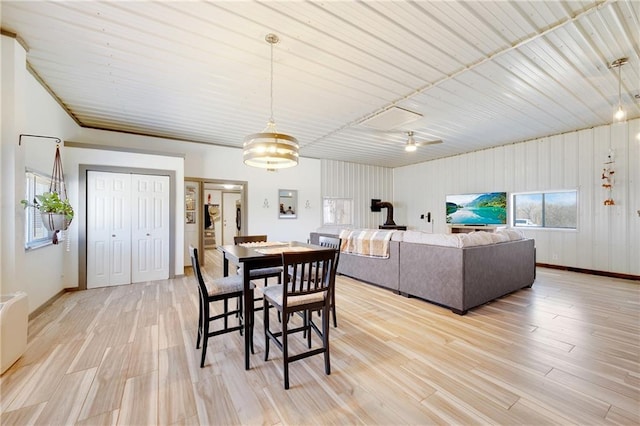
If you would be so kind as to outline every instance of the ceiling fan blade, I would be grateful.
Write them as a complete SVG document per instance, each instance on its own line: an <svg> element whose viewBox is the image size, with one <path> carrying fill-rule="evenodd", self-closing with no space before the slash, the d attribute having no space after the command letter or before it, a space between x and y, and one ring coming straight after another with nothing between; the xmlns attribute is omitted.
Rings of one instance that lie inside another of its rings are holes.
<svg viewBox="0 0 640 426"><path fill-rule="evenodd" d="M416 146L423 146L430 145L439 144L443 142L442 140L431 140L433 141L429 141L415 142Z"/></svg>

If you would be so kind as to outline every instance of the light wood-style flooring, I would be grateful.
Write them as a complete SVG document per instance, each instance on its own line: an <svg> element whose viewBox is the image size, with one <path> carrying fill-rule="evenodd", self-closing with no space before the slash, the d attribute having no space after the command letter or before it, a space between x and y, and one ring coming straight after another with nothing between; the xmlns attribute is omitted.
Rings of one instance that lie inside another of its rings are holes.
<svg viewBox="0 0 640 426"><path fill-rule="evenodd" d="M502 424L640 424L640 286L638 282L539 268L534 286L470 311L466 316L458 316L444 308L343 277L337 279L338 328L330 329L332 375L325 376L321 355L291 364L291 390L283 390L281 353L272 345L270 359L265 362L261 312L256 313L255 351L250 372L244 370L242 337L236 332L211 339L205 368L199 368L200 351L195 349L198 294L190 269L187 276L170 280L67 293L30 322L28 352L0 378L0 425L41 425L270 424ZM218 252L209 250L205 269L210 276L222 275Z"/></svg>

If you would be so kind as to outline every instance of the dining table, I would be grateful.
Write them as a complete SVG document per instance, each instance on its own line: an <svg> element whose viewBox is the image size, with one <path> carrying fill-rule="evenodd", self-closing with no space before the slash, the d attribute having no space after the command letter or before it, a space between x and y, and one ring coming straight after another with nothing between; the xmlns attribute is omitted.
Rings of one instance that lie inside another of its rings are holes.
<svg viewBox="0 0 640 426"><path fill-rule="evenodd" d="M282 252L295 252L317 250L336 250L332 248L295 241L284 242L273 242L245 243L234 245L224 245L218 246L218 250L223 254L223 276L229 276L229 261L242 269L243 277L243 315L245 366L245 370L250 370L250 355L254 317L254 300L251 286L250 271L255 269L282 266Z"/></svg>

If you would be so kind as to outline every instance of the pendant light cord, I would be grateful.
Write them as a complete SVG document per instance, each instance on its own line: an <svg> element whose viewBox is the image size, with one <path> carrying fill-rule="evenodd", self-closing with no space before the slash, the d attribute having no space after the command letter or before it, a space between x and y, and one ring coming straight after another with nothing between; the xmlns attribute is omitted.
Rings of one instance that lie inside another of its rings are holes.
<svg viewBox="0 0 640 426"><path fill-rule="evenodd" d="M257 167L269 170L276 170L282 168L292 167L298 165L299 152L299 146L296 138L287 134L278 133L275 126L274 115L274 99L273 95L274 85L274 44L278 43L279 39L276 34L270 33L265 36L265 41L271 44L270 57L270 118L266 128L260 133L252 134L245 137L243 145L243 163L249 166Z"/></svg>
<svg viewBox="0 0 640 426"><path fill-rule="evenodd" d="M619 107L621 110L621 70L622 64L618 66L619 76L619 96Z"/></svg>
<svg viewBox="0 0 640 426"><path fill-rule="evenodd" d="M270 48L271 53L270 64L271 69L270 78L270 121L271 123L275 123L273 115L273 56L274 44L272 41L270 44L271 50Z"/></svg>

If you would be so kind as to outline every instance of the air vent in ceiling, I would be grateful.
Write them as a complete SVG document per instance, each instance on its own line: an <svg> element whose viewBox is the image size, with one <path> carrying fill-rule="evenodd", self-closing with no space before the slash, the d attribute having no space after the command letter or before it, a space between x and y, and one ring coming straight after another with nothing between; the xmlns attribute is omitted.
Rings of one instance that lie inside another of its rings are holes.
<svg viewBox="0 0 640 426"><path fill-rule="evenodd" d="M418 113L394 106L393 106L361 122L360 125L379 130L391 130L403 125L417 120L423 117Z"/></svg>

